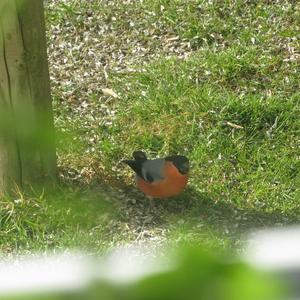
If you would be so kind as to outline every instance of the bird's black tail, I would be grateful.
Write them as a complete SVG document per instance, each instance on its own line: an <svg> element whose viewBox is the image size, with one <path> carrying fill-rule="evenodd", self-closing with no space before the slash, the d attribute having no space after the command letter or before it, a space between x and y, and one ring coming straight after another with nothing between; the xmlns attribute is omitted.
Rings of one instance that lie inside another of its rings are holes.
<svg viewBox="0 0 300 300"><path fill-rule="evenodd" d="M147 158L146 154L142 151L138 150L139 151L134 151L132 155L135 160L140 160L144 161L148 159Z"/></svg>
<svg viewBox="0 0 300 300"><path fill-rule="evenodd" d="M141 151L134 151L132 155L134 159L135 160L123 160L120 162L127 164L138 176L143 177L142 174L142 167L143 163L147 160L147 157L145 153Z"/></svg>

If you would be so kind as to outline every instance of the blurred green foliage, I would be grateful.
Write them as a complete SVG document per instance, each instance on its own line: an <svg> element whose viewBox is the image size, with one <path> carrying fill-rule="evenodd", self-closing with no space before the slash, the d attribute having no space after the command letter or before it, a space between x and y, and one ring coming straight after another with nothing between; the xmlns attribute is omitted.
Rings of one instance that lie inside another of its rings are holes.
<svg viewBox="0 0 300 300"><path fill-rule="evenodd" d="M200 247L193 247L189 246L180 249L177 254L172 260L172 268L167 271L153 274L146 276L134 281L129 281L125 283L117 283L110 281L95 281L85 290L75 292L50 295L24 296L9 298L15 300L46 300L81 299L94 300L98 299L109 300L209 300L269 300L282 299L284 289L283 285L269 275L264 274L255 270L244 263L233 260L226 255L209 254Z"/></svg>

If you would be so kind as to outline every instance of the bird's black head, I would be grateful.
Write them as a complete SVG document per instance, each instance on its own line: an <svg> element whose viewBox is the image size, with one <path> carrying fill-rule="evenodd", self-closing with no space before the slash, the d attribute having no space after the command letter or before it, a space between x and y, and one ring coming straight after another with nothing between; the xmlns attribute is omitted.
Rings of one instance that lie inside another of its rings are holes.
<svg viewBox="0 0 300 300"><path fill-rule="evenodd" d="M166 161L171 161L182 175L187 174L189 171L189 161L187 157L179 155L173 155L165 158Z"/></svg>

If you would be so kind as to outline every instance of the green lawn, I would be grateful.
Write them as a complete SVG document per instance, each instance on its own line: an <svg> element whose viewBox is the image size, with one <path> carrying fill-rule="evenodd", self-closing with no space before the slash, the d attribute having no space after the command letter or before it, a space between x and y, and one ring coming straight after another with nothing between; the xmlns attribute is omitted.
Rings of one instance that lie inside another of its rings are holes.
<svg viewBox="0 0 300 300"><path fill-rule="evenodd" d="M225 247L242 247L241 235L252 228L290 224L299 221L300 205L300 90L300 55L299 48L300 6L296 1L234 1L161 1L110 1L48 0L46 6L46 15L50 69L58 143L58 156L61 185L54 193L29 193L17 200L7 199L1 203L2 225L0 233L3 238L0 248L6 251L27 251L69 247L82 247L98 251L130 242L153 241L158 245L192 240L203 241ZM132 173L119 162L138 149L142 149L154 157L177 153L188 155L192 165L189 187L182 195L175 199L155 201L153 208L134 185ZM110 88L119 96L114 97L103 94L102 88Z"/></svg>

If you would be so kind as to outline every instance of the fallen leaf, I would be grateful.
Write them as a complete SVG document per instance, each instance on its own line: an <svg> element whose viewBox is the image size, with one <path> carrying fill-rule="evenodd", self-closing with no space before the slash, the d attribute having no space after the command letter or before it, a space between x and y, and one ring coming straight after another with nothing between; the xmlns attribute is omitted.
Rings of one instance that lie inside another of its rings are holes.
<svg viewBox="0 0 300 300"><path fill-rule="evenodd" d="M102 89L103 94L106 96L110 96L115 98L119 98L119 97L113 90L108 88L103 88L105 89Z"/></svg>
<svg viewBox="0 0 300 300"><path fill-rule="evenodd" d="M167 41L170 42L174 41L179 40L179 36L175 36L173 37L167 38Z"/></svg>
<svg viewBox="0 0 300 300"><path fill-rule="evenodd" d="M245 127L232 123L227 121L226 124L227 125L234 128L238 129L242 129Z"/></svg>

